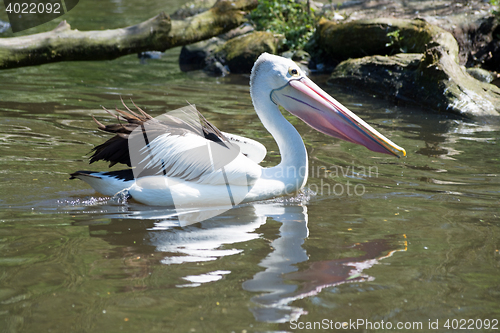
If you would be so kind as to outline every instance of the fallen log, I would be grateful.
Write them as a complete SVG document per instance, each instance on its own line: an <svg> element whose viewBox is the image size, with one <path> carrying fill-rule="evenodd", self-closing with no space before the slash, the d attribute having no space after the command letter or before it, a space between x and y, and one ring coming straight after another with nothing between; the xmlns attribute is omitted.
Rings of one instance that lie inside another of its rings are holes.
<svg viewBox="0 0 500 333"><path fill-rule="evenodd" d="M99 31L81 31L71 28L67 22L63 21L52 31L26 36L7 38L0 38L0 69L37 65L54 62L65 61L90 60L108 60L131 54L148 51L164 51L170 48L186 45L218 35L238 26L244 22L245 11L255 8L258 0L219 0L210 10L182 20L171 20L168 15L162 13L146 21L136 25L124 28Z"/></svg>

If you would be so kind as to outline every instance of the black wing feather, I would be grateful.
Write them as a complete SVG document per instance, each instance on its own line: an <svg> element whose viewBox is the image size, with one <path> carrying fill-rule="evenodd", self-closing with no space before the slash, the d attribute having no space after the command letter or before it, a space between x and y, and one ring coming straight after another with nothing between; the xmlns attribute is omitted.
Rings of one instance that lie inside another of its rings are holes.
<svg viewBox="0 0 500 333"><path fill-rule="evenodd" d="M101 160L109 162L109 168L119 163L132 167L131 164L128 142L128 137L137 127L142 126L144 132L144 124L147 122L155 121L152 117L140 108L132 101L134 105L140 113L140 115L129 109L122 99L122 103L127 111L116 109L117 115L103 107L104 110L116 118L120 123L105 125L93 118L99 129L116 135L105 142L93 148L90 158L90 164ZM172 118L171 123L161 122L157 122L158 127L151 131L151 126L148 126L148 131L147 136L152 141L153 138L168 131L185 131L196 132L193 126L177 118ZM197 111L201 125L204 137L208 140L221 143L228 141L219 130Z"/></svg>

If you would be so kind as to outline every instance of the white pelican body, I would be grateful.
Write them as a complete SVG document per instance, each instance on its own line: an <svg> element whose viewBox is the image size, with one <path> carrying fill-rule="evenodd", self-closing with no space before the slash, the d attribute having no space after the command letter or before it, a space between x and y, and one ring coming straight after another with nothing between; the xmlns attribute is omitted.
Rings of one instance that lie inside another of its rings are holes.
<svg viewBox="0 0 500 333"><path fill-rule="evenodd" d="M84 180L100 193L111 196L124 189L135 201L154 206L173 206L177 208L222 206L267 199L296 193L306 184L308 173L308 159L306 149L299 133L281 114L278 104L317 130L334 137L363 145L373 151L397 155L405 155L405 151L383 136L309 80L294 62L288 59L264 53L259 58L253 67L250 81L252 101L260 120L276 141L281 155L281 161L276 167L264 168L259 165L266 153L265 147L256 141L219 131L203 118L203 134L193 130L192 119L181 124L177 118L169 118L164 121L154 122L150 130L143 125L153 118L141 111L143 118L129 110L132 114L119 111L123 119L127 120L131 128L110 127L98 123L100 128L118 134L103 145L96 147L90 162L102 159L114 163L123 163L135 166L134 171L97 172L79 171L71 176ZM131 138L133 134L132 127L140 132L135 138L140 138L153 131L158 132L135 150ZM113 142L128 139L128 150L125 157L111 151L115 147ZM163 124L169 122L169 127L162 132ZM175 128L180 124L189 130Z"/></svg>

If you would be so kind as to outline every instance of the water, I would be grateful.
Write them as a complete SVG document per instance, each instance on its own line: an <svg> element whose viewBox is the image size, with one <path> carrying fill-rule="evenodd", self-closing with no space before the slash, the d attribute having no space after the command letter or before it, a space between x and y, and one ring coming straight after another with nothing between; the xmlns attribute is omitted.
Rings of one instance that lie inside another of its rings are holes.
<svg viewBox="0 0 500 333"><path fill-rule="evenodd" d="M499 136L499 120L489 119L470 121L432 114L415 107L396 106L376 96L324 86L326 77L312 77L327 91L408 152L408 157L399 159L371 152L362 147L336 140L314 131L297 119L287 116L304 138L311 162L308 189L300 196L244 205L201 223L179 227L168 209L151 208L133 202L113 204L80 181L68 179L68 174L77 170L107 170L106 163L87 165L87 152L109 136L96 130L90 114L105 122L108 116L99 106L111 108L119 104L119 97L130 98L155 116L192 102L218 128L260 140L268 149L265 166L279 162L277 147L253 111L248 90L248 75L210 78L202 73L180 73L177 64L178 48L142 65L134 55L112 61L63 63L0 71L0 332L232 332L309 331L307 322L334 325L359 319L380 325L381 321L407 324L426 332L430 323L438 321L439 331L446 331L445 322L482 319L474 325L500 319ZM143 9L116 1L104 2L102 13L91 11L93 2L79 3L85 15L70 14L82 30L133 24L154 15L161 7L157 2ZM123 18L107 23L112 13L123 13ZM473 329L469 321L462 331L489 331Z"/></svg>

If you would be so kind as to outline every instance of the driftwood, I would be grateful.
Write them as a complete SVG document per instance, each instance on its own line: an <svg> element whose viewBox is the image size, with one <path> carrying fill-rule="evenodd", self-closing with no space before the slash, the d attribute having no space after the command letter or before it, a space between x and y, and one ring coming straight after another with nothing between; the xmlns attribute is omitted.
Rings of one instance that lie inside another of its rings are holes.
<svg viewBox="0 0 500 333"><path fill-rule="evenodd" d="M84 31L72 30L67 22L63 21L52 31L27 36L8 38L0 38L0 69L11 68L63 61L88 60L109 60L125 55L148 51L164 51L171 48L197 42L225 32L242 24L245 20L245 11L257 7L257 0L219 0L210 10L182 20L171 20L169 16L163 13L146 21L136 25L124 28L100 31Z"/></svg>

